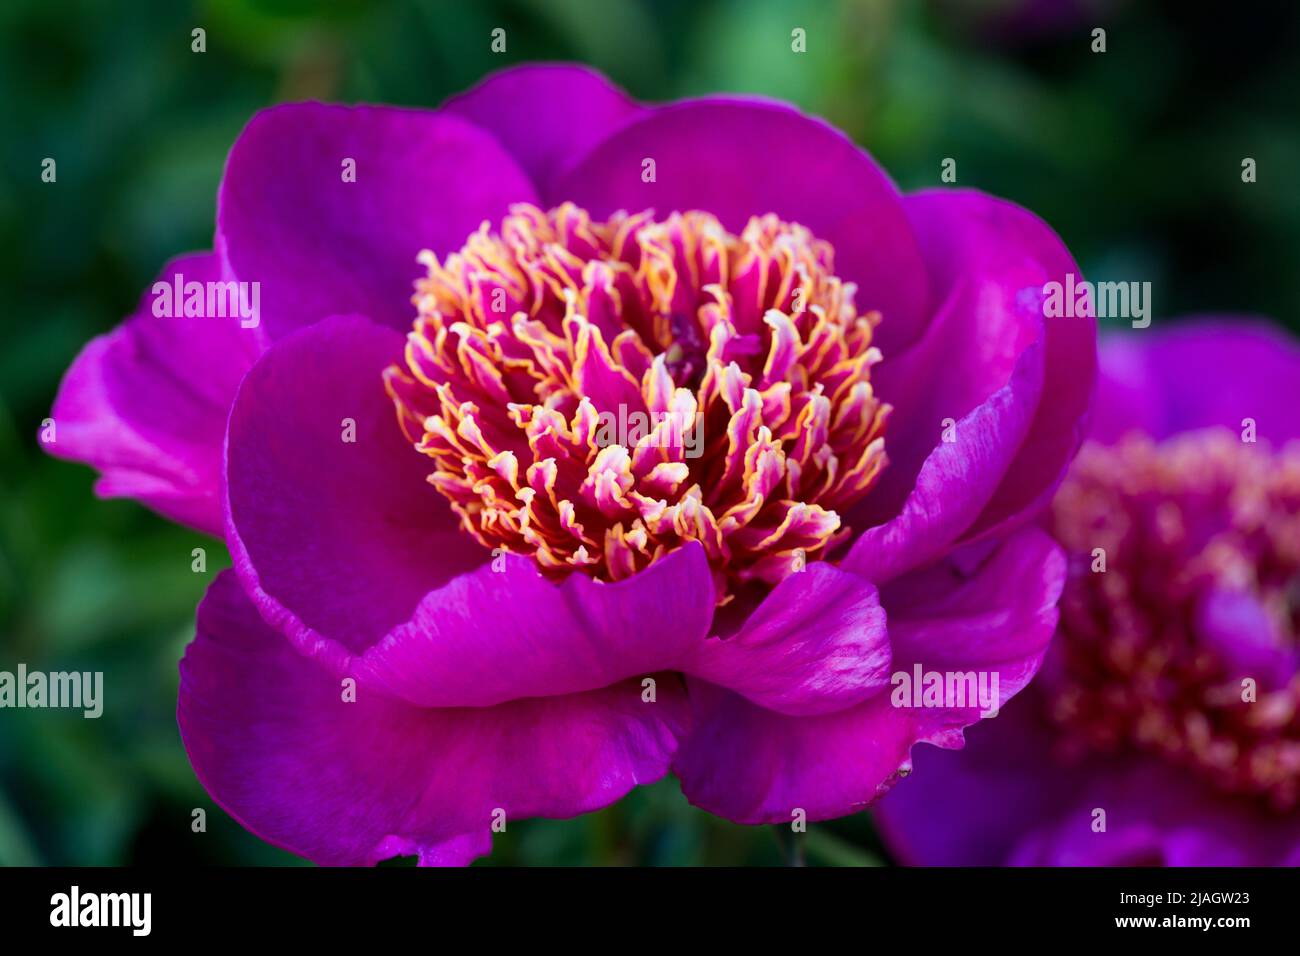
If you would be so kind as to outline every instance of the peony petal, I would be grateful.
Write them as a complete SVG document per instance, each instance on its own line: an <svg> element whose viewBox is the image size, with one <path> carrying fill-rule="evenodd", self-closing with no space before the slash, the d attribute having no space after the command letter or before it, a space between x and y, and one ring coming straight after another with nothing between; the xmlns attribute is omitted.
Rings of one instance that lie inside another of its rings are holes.
<svg viewBox="0 0 1300 956"><path fill-rule="evenodd" d="M1028 435L1024 438L1001 486L967 535L967 539L1003 532L1027 520L1048 503L1083 440L1097 375L1095 318L1087 317L1044 318L1043 302L1046 282L1066 283L1068 274L1081 279L1080 271L1058 235L1040 219L1016 204L974 191L931 190L911 195L905 199L909 217L931 269L932 280L943 287L961 271L997 276L1015 300L1014 311L1019 321L1029 321L1042 328L1033 338L1043 346L1043 388Z"/></svg>
<svg viewBox="0 0 1300 956"><path fill-rule="evenodd" d="M909 750L917 736L910 715L891 707L884 692L846 710L815 716L793 717L756 705L738 694L693 678L688 684L694 721L691 733L682 742L672 767L689 802L709 812L742 824L789 823L802 813L807 820L831 819L862 810L891 784L896 774L907 771Z"/></svg>
<svg viewBox="0 0 1300 956"><path fill-rule="evenodd" d="M537 198L525 174L490 135L458 117L417 110L301 103L281 105L258 113L246 127L230 152L218 198L218 247L230 272L241 280L261 282L261 306L272 339L336 313L360 312L394 328L407 329L415 316L411 301L414 280L425 273L415 257L425 247L442 256L459 248L484 219L498 221L512 202L533 202ZM346 161L355 161L355 181L348 181Z"/></svg>
<svg viewBox="0 0 1300 956"><path fill-rule="evenodd" d="M1255 420L1257 438L1279 446L1300 437L1300 420L1294 412L1300 405L1300 344L1268 322L1247 316L1193 317L1167 329L1153 328L1109 335L1102 342L1102 369L1091 437L1111 444L1130 430L1142 430L1160 440L1177 432L1221 425L1239 432L1246 417Z"/></svg>
<svg viewBox="0 0 1300 956"><path fill-rule="evenodd" d="M1247 588L1211 585L1205 588L1197 599L1194 623L1196 640L1220 661L1226 672L1224 677L1236 683L1249 676L1257 681L1265 691L1275 692L1285 688L1300 669L1300 650L1294 646L1281 621L1260 595Z"/></svg>
<svg viewBox="0 0 1300 956"><path fill-rule="evenodd" d="M423 598L413 617L348 665L360 681L423 706L488 706L523 697L556 695L600 688L630 677L644 678L660 670L675 669L708 634L716 599L710 570L701 547L693 543L621 582L604 584L577 573L558 585L544 578L529 559L512 555L457 578Z"/></svg>
<svg viewBox="0 0 1300 956"><path fill-rule="evenodd" d="M300 647L341 670L350 652L359 652L409 617L426 592L487 559L487 553L459 529L443 497L425 481L430 465L403 437L381 379L383 369L402 354L402 336L359 317L333 317L279 341L266 352L241 385L231 416L226 450L227 538L239 577L264 616Z"/></svg>
<svg viewBox="0 0 1300 956"><path fill-rule="evenodd" d="M1073 791L1056 805L1054 816L1038 828L1019 834L1006 859L1010 866L1294 866L1300 855L1300 819L1294 814L1273 814L1247 802L1211 792L1201 782L1172 767L1154 760L1111 758L1063 773L1074 785ZM1094 830L1098 808L1106 811L1106 830Z"/></svg>
<svg viewBox="0 0 1300 956"><path fill-rule="evenodd" d="M943 307L912 349L882 363L876 375L880 395L895 406L887 440L890 462L878 487L845 517L851 528L870 528L851 553L854 569L877 582L940 555L952 544L1011 530L1044 507L1080 445L1096 371L1093 318L1043 318L1044 284L1078 271L1058 237L1041 221L1016 205L971 191L930 191L908 196L905 203L929 265L932 282L945 296ZM956 421L956 441L945 444L940 440L946 418Z"/></svg>
<svg viewBox="0 0 1300 956"><path fill-rule="evenodd" d="M1227 866L1293 865L1300 856L1300 818L1268 813L1250 801L1213 793L1191 775L1149 758L1115 755L1068 764L1053 757L1051 730L1040 719L1046 705L1035 688L1009 704L999 717L967 730L968 745L962 750L920 749L915 756L915 772L873 807L873 815L885 843L902 862L912 865ZM1094 831L1095 809L1106 810L1106 831Z"/></svg>
<svg viewBox="0 0 1300 956"><path fill-rule="evenodd" d="M941 441L923 464L901 513L890 522L866 530L855 542L840 567L879 584L943 557L979 517L997 491L1031 425L1036 403L1044 388L1041 346L1033 345L1021 357L1010 382L954 425L954 442Z"/></svg>
<svg viewBox="0 0 1300 956"><path fill-rule="evenodd" d="M1012 849L1022 836L1054 818L1079 783L1051 765L1050 737L1033 717L1041 702L1033 689L1007 705L996 718L965 729L965 748L953 750L920 747L914 756L914 772L874 806L872 814L884 842L902 863L913 865L1005 865Z"/></svg>
<svg viewBox="0 0 1300 956"><path fill-rule="evenodd" d="M225 424L238 384L264 346L260 328L243 328L239 318L154 316L152 285L133 314L114 330L89 342L65 375L54 404L55 442L42 446L57 457L86 462L103 473L95 489L104 497L132 496L167 517L212 534L221 534L220 461ZM208 282L221 278L217 256L205 253L175 258L164 267L157 281L171 285L178 274L186 281Z"/></svg>
<svg viewBox="0 0 1300 956"><path fill-rule="evenodd" d="M1043 318L1044 286L1079 272L1067 250L1047 225L1016 205L975 191L926 191L906 197L905 205L925 256L934 288L942 294L942 306L917 343L900 355L887 355L874 376L880 396L894 406L887 443L891 463L873 494L847 516L850 527L868 527L891 520L898 513L924 461L937 444L945 418L958 421L1008 382L1018 362L1033 343L1041 343L1042 394L1020 396L1035 403L1028 433L1007 435L1020 443L1013 465L969 530L972 536L1013 525L1044 505L1078 447L1095 377L1095 322L1090 318Z"/></svg>
<svg viewBox="0 0 1300 956"><path fill-rule="evenodd" d="M548 206L557 205L569 197L555 193L551 186L561 173L620 126L643 114L647 110L597 71L578 64L528 64L495 72L470 90L450 98L441 109L460 116L491 132L530 176L538 193Z"/></svg>
<svg viewBox="0 0 1300 956"><path fill-rule="evenodd" d="M861 701L888 685L890 669L890 646L883 609L875 587L824 562L815 562L803 572L790 575L774 588L733 637L715 638L696 646L692 659L676 668L738 692L751 702L783 714L809 715L838 710Z"/></svg>
<svg viewBox="0 0 1300 956"><path fill-rule="evenodd" d="M920 742L960 748L963 727L980 721L980 708L895 706L888 689L844 710L812 716L787 716L752 703L736 694L694 679L688 681L695 721L673 764L687 798L695 805L739 823L788 823L797 809L811 819L829 819L859 811L911 770L911 747ZM882 596L889 613L893 671L909 673L918 662L928 671L985 672L985 689L992 690L992 673L998 674L999 706L1025 686L1038 667L1056 623L1055 605L1064 579L1064 561L1055 545L1040 531L1028 529L1002 545L969 577L947 569L900 581ZM915 600L922 593L930 595L925 605Z"/></svg>
<svg viewBox="0 0 1300 956"><path fill-rule="evenodd" d="M854 528L872 527L896 517L916 484L921 467L936 448L941 448L947 420L959 422L1007 386L1022 356L1029 352L1041 327L1031 315L1016 319L1013 288L994 275L969 275L955 284L918 343L898 356L887 358L873 373L873 383L882 398L894 406L885 440L890 463L869 496L847 514L847 522ZM1025 392L1019 398L1031 410L1040 397L1040 391ZM1029 354L1041 365L1042 349ZM960 442L963 430L957 429L956 438ZM1021 436L1007 434L1008 442Z"/></svg>
<svg viewBox="0 0 1300 956"><path fill-rule="evenodd" d="M671 675L663 675L655 703L644 702L636 681L582 694L531 699L491 708L423 709L359 690L355 700L346 702L339 683L269 628L242 592L233 574L222 572L199 608L197 635L182 661L178 719L182 738L198 776L214 799L244 826L267 841L324 864L371 864L396 853L417 853L425 863L458 863L487 851L494 814L503 811L507 822L532 816L567 817L607 806L636 785L653 782L665 773L685 716L685 699Z"/></svg>
<svg viewBox="0 0 1300 956"><path fill-rule="evenodd" d="M974 567L963 567L968 552L987 549L969 547L954 555L951 560L899 578L885 587L882 596L890 616L890 634L895 672L930 672L987 675L991 691L993 674L997 674L998 708L1024 688L1039 670L1058 622L1058 602L1066 580L1067 566L1063 551L1045 532L1031 526L1012 535ZM931 725L959 729L980 719L982 707L971 706L945 711L928 707L924 716ZM952 736L952 744L960 747L959 736Z"/></svg>
<svg viewBox="0 0 1300 956"><path fill-rule="evenodd" d="M712 212L730 231L739 232L751 216L773 213L805 225L834 246L836 273L858 284L857 303L861 311L879 309L887 319L880 327L880 345L887 355L919 335L929 310L930 296L924 265L896 188L874 161L838 130L787 105L757 98L708 98L661 107L613 132L556 183L554 194L582 205L598 218L620 210L637 211L652 208L661 214L694 209ZM647 160L654 160L654 182L642 181Z"/></svg>

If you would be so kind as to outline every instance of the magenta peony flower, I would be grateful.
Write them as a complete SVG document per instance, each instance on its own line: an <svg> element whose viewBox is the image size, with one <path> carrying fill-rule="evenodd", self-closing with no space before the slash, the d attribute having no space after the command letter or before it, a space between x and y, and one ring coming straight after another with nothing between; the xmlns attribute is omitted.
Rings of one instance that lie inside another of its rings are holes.
<svg viewBox="0 0 1300 956"><path fill-rule="evenodd" d="M1116 336L1103 344L1095 427L1053 505L1050 524L1073 556L1058 635L1038 680L997 721L974 732L961 754L925 753L917 758L917 774L882 801L876 812L888 841L905 861L922 864L1155 865L1300 865L1300 443L1300 346L1258 322L1237 320L1191 321L1170 331Z"/></svg>
<svg viewBox="0 0 1300 956"><path fill-rule="evenodd" d="M361 863L409 853L428 863L465 861L488 851L494 827L527 816L566 817L601 807L673 770L693 803L743 823L836 817L864 807L905 771L916 741L958 746L978 707L893 707L889 675L915 665L996 673L1000 703L1035 673L1054 625L1064 566L1055 544L1026 520L1046 502L1076 450L1095 374L1091 319L1042 320L1043 285L1075 270L1067 250L1043 223L1014 205L967 190L901 195L869 157L833 128L780 103L731 96L643 107L587 69L539 65L502 72L435 112L295 103L257 114L232 148L219 194L214 252L174 260L136 314L77 358L57 398L58 453L101 469L100 494L132 496L182 523L224 536L235 563L210 586L182 667L178 720L194 768L213 798L260 837L322 863Z"/></svg>

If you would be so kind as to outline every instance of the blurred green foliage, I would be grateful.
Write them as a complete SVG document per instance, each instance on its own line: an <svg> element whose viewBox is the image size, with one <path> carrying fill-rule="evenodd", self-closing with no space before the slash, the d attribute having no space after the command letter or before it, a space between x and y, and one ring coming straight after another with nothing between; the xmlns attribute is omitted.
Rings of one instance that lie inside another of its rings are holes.
<svg viewBox="0 0 1300 956"><path fill-rule="evenodd" d="M906 190L937 185L943 158L957 159L958 183L1009 197L1055 225L1091 278L1152 280L1157 323L1191 311L1259 312L1300 328L1299 13L1292 3L1253 13L1241 6L1077 0L1064 6L1099 10L1035 29L1023 3L730 0L524 0L305 3L298 0L238 0L123 2L8 0L0 9L0 275L4 289L0 365L0 668L103 670L109 705L98 721L67 712L0 711L0 863L293 863L295 859L258 841L213 806L190 770L174 724L177 665L205 584L227 561L220 545L166 523L132 502L95 500L90 469L45 458L33 440L64 370L84 343L126 314L162 263L177 252L210 247L215 193L226 151L252 112L278 100L316 98L432 106L496 68L532 59L574 59L595 65L644 100L738 90L786 98L833 121L870 149ZM488 864L878 864L885 858L865 816L814 826L804 839L724 823L690 808L670 779L586 819L513 823ZM491 54L488 35L496 25L508 29L508 54ZM1258 160L1258 183L1242 184L1239 166L1246 155ZM39 182L45 156L58 158L58 186ZM209 808L207 834L189 830L193 807ZM208 573L191 573L190 551L209 549ZM207 29L207 53L190 52L190 30ZM790 31L807 30L807 54L790 53ZM1106 54L1089 50L1094 26L1108 30Z"/></svg>

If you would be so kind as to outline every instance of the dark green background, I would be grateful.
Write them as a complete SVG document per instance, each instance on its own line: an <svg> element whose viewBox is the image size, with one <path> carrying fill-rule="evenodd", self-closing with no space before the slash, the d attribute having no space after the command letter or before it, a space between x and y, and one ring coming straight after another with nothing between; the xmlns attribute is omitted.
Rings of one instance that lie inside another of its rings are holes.
<svg viewBox="0 0 1300 956"><path fill-rule="evenodd" d="M958 182L1017 200L1056 226L1091 278L1152 281L1157 323L1194 310L1265 312L1296 329L1300 310L1300 66L1296 5L1113 2L1049 29L1026 28L1019 3L531 0L512 2L334 3L325 12L299 2L6 2L0 6L0 324L0 668L104 670L107 707L99 721L60 711L0 711L0 863L294 862L245 832L209 802L187 763L174 724L177 665L207 580L227 561L219 544L170 525L130 501L96 501L89 468L44 458L33 439L65 368L83 344L126 314L167 257L211 245L215 193L226 151L253 111L280 100L316 98L432 106L498 67L534 59L577 59L600 68L638 97L655 101L728 89L783 97L833 121L870 149L905 189L936 185L944 156L957 159ZM585 819L511 823L491 863L874 864L887 860L865 816L815 826L797 843L770 828L738 828L691 809L670 779ZM499 25L508 30L508 54L491 54L488 33ZM1258 183L1242 184L1239 164L1246 155L1258 160ZM208 573L191 573L190 550L209 548ZM208 832L191 833L190 811L209 807ZM40 183L40 162L57 158L58 184ZM1108 29L1106 54L1089 51L1094 25ZM808 53L790 53L790 30L808 31ZM190 30L207 29L207 53L190 52Z"/></svg>

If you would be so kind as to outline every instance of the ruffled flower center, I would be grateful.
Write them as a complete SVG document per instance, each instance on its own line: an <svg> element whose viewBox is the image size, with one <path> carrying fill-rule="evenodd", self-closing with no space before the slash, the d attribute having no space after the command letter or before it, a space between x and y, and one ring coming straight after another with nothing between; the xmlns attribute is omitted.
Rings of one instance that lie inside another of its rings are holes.
<svg viewBox="0 0 1300 956"><path fill-rule="evenodd" d="M1185 434L1160 443L1134 436L1113 447L1087 443L1053 505L1056 535L1078 557L1060 607L1064 671L1051 703L1051 717L1062 727L1066 750L1111 752L1127 744L1192 769L1226 792L1252 795L1280 812L1300 803L1300 679L1296 665L1300 647L1300 444L1274 453L1222 429Z"/></svg>
<svg viewBox="0 0 1300 956"><path fill-rule="evenodd" d="M886 463L883 435L889 408L875 397L869 373L881 354L870 342L880 313L857 313L853 285L833 275L831 247L804 228L770 215L752 218L739 236L704 212L617 214L601 223L569 203L549 212L516 205L494 233L487 223L443 263L426 250L420 257L427 270L412 300L419 311L401 365L388 368L384 378L406 435L434 464L428 480L449 500L464 529L485 546L531 557L545 573L560 576L577 570L607 581L624 579L692 540L701 543L724 600L748 582L774 583L827 552L846 533L839 512L866 494Z"/></svg>

